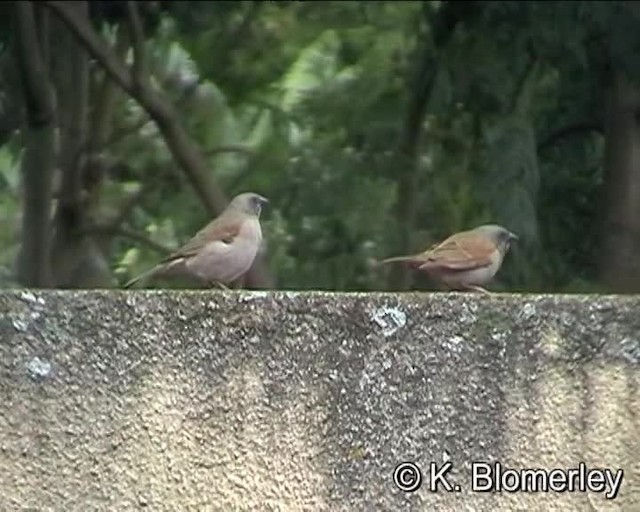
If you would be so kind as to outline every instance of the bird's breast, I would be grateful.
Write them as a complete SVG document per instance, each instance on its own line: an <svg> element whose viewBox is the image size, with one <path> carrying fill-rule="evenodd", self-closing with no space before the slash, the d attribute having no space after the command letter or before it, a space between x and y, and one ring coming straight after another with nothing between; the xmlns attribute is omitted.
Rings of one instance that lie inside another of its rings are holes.
<svg viewBox="0 0 640 512"><path fill-rule="evenodd" d="M237 238L237 242L242 244L246 244L258 247L262 240L262 234L260 224L257 219L252 219L245 221L239 231Z"/></svg>
<svg viewBox="0 0 640 512"><path fill-rule="evenodd" d="M233 240L228 244L218 240L208 244L186 264L202 280L209 281L213 280L228 283L236 279L250 268L257 254L262 238L261 228L258 220L251 219L244 222Z"/></svg>

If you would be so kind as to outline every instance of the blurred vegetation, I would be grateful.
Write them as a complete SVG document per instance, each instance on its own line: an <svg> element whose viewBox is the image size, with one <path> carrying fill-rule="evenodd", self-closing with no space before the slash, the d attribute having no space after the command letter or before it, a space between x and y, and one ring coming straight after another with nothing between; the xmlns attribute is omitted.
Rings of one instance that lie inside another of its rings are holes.
<svg viewBox="0 0 640 512"><path fill-rule="evenodd" d="M607 94L618 70L632 84L640 74L640 8L632 2L481 1L477 2L166 2L136 2L143 25L145 65L149 80L176 107L181 125L205 156L210 177L228 198L247 189L264 194L271 202L264 214L266 268L279 289L373 290L405 288L393 269L373 269L371 260L421 249L449 234L487 222L500 223L520 235L520 242L512 249L493 289L554 292L627 291L601 276L610 246L601 239L608 206L603 191L607 161ZM210 220L211 214L167 144L166 136L141 102L114 84L99 60L88 63L88 105L68 139L84 141L64 163L65 120L78 96L75 89L65 94L59 68L68 50L60 33L82 50L82 46L47 1L33 4L43 57L54 90L56 154L52 178L51 233L60 234L52 218L60 208L68 162L79 162L83 216L81 236L94 241L86 256L64 278L57 275L60 262L53 259L50 285L62 287L116 286L153 265L168 250L176 248ZM4 286L21 285L15 270L24 233L23 164L28 126L28 104L17 68L25 57L19 50L15 9L2 3L0 21L0 278ZM127 2L90 2L86 22L131 69L135 68ZM640 271L619 263L615 272L640 291ZM108 130L97 138L94 123L99 109L109 109ZM639 250L640 222L631 214L624 222ZM409 274L408 288L430 288L424 277ZM640 184L640 169L630 170L622 181ZM103 277L87 279L86 268ZM105 87L114 88L106 101Z"/></svg>

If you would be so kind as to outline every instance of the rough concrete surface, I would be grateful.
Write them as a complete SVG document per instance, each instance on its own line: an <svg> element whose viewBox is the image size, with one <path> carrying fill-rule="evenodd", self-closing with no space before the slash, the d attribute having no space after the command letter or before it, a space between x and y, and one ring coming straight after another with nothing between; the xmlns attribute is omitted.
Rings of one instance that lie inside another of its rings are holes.
<svg viewBox="0 0 640 512"><path fill-rule="evenodd" d="M429 511L640 511L640 297L447 294L354 294L265 292L39 291L18 290L0 293L0 511L189 510L234 511L288 510ZM623 484L615 500L594 492L474 493L470 488L471 461L499 462L511 468L574 468L584 461L588 468L624 469ZM413 461L424 471L423 486L414 493L403 493L394 486L392 475L398 462ZM449 475L461 492L429 492L428 463L453 462Z"/></svg>

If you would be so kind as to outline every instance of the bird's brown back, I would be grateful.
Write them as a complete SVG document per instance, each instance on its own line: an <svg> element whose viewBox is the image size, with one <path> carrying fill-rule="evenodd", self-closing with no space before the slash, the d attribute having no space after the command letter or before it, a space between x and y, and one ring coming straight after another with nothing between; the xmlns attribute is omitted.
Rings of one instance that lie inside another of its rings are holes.
<svg viewBox="0 0 640 512"><path fill-rule="evenodd" d="M199 231L179 249L165 258L163 263L182 258L193 256L205 245L217 240L227 243L232 243L235 238L239 233L243 223L247 217L238 212L226 211L213 220Z"/></svg>
<svg viewBox="0 0 640 512"><path fill-rule="evenodd" d="M423 262L420 268L426 270L438 268L453 270L468 270L487 266L492 263L492 257L497 249L493 243L484 237L469 231L454 234L442 242L431 247L423 253Z"/></svg>

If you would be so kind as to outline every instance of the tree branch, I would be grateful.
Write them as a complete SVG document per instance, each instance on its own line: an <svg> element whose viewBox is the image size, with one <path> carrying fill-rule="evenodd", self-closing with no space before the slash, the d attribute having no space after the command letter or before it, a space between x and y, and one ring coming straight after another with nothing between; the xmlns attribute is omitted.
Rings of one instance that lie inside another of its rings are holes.
<svg viewBox="0 0 640 512"><path fill-rule="evenodd" d="M89 24L77 16L69 2L50 1L45 3L62 19L95 59L102 65L107 73L130 95L137 100L155 122L163 135L170 151L184 171L209 212L214 215L220 213L228 202L223 192L210 182L208 164L201 151L193 142L180 123L179 116L169 101L152 87L146 80L138 87L134 87L131 72L117 57L108 45L102 41Z"/></svg>
<svg viewBox="0 0 640 512"><path fill-rule="evenodd" d="M89 23L75 14L71 1L45 1L44 5L50 8L66 25L104 69L110 77L144 108L157 125L173 158L184 171L191 185L211 216L221 213L228 203L227 197L212 180L208 161L200 148L193 141L181 123L179 113L165 96L151 85L151 81L145 80L140 84L135 85L131 70L120 60L114 52L98 35ZM262 262L258 260L252 270L249 280L252 285L260 287L269 286L272 280L262 268Z"/></svg>
<svg viewBox="0 0 640 512"><path fill-rule="evenodd" d="M34 12L34 4L30 2L16 2L15 6L17 15L18 27L19 50L21 56L22 82L27 109L27 113L30 117L29 124L35 127L47 125L53 121L54 112L49 82L45 66L44 57L39 41Z"/></svg>
<svg viewBox="0 0 640 512"><path fill-rule="evenodd" d="M254 153L252 149L248 147L240 145L226 145L224 146L219 146L205 151L206 155L210 157L223 153L241 153L247 156L253 156Z"/></svg>
<svg viewBox="0 0 640 512"><path fill-rule="evenodd" d="M84 231L84 234L88 235L105 236L121 236L138 242L163 255L171 253L174 249L154 241L148 237L140 233L120 226L106 225L93 225Z"/></svg>
<svg viewBox="0 0 640 512"><path fill-rule="evenodd" d="M59 41L58 46L54 51L54 60L60 72L54 74L54 82L57 93L60 136L60 153L59 162L62 172L62 181L61 196L62 202L78 207L80 200L82 180L82 158L87 138L88 117L87 113L89 94L89 80L88 57L83 47L65 30L63 24L57 23L55 27ZM74 8L79 16L88 17L88 6L86 1L74 2Z"/></svg>
<svg viewBox="0 0 640 512"><path fill-rule="evenodd" d="M85 147L88 129L89 83L89 57L84 48L57 18L52 25L58 43L52 47L53 79L57 94L57 113L60 121L59 126L60 137L58 163L62 174L53 225L54 229L54 237L51 256L52 266L52 281L54 286L74 287L82 284L74 280L80 275L78 271L89 256L89 246L79 232L88 217L88 203L83 196L83 179L85 172ZM79 17L88 19L88 1L74 1L73 8Z"/></svg>
<svg viewBox="0 0 640 512"><path fill-rule="evenodd" d="M133 82L136 87L140 87L146 78L146 64L144 42L144 34L137 7L136 2L132 1L127 1L127 5L128 23L133 53Z"/></svg>
<svg viewBox="0 0 640 512"><path fill-rule="evenodd" d="M414 74L409 77L408 85L410 93L397 151L400 158L400 166L401 172L398 179L398 199L395 207L397 220L401 227L399 231L400 237L398 251L402 253L411 250L411 241L417 210L418 162L419 143L429 100L438 71L440 57L439 53L447 44L459 22L475 14L477 7L473 1L449 1L443 3L432 24L431 31L422 35L416 51ZM406 268L400 265L391 270L390 281L398 289L406 289L410 283L410 275ZM430 18L429 8L425 3L423 13L426 20ZM428 34L432 36L430 41Z"/></svg>
<svg viewBox="0 0 640 512"><path fill-rule="evenodd" d="M128 126L124 126L121 130L115 132L101 145L100 149L104 149L109 147L121 141L132 134L139 133L141 129L145 127L149 123L153 122L152 119L144 118Z"/></svg>
<svg viewBox="0 0 640 512"><path fill-rule="evenodd" d="M104 74L96 85L96 92L91 118L91 127L88 150L91 153L99 153L107 146L113 131L113 121L115 105L118 98L119 89L110 76ZM123 36L122 30L118 30L116 37L115 51L118 58L123 58L128 48L128 43L127 38ZM147 123L151 120L145 120Z"/></svg>
<svg viewBox="0 0 640 512"><path fill-rule="evenodd" d="M47 1L43 3L53 11L68 27L86 48L89 52L101 65L116 83L122 87L127 92L132 94L132 80L129 72L125 65L119 61L117 56L99 37L90 25L79 18L73 8L73 2L63 1Z"/></svg>
<svg viewBox="0 0 640 512"><path fill-rule="evenodd" d="M140 189L132 193L124 200L117 213L109 224L115 227L119 226L124 222L131 212L139 203L147 191L148 187L147 182L144 182L140 188Z"/></svg>
<svg viewBox="0 0 640 512"><path fill-rule="evenodd" d="M201 151L193 142L180 123L179 116L169 101L152 87L146 80L138 87L134 87L131 72L117 57L108 45L102 41L89 24L77 16L69 2L49 1L45 3L62 19L95 59L102 65L107 73L130 95L139 102L158 126L172 155L185 172L196 192L200 197L208 211L214 215L220 213L228 202L222 191L210 182L208 164Z"/></svg>

